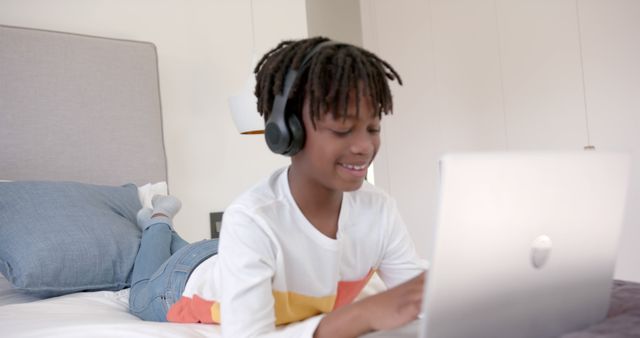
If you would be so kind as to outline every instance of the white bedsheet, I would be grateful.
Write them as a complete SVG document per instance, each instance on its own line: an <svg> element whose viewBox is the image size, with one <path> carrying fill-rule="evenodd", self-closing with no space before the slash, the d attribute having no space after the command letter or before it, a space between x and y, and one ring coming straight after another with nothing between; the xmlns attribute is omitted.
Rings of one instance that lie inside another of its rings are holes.
<svg viewBox="0 0 640 338"><path fill-rule="evenodd" d="M116 292L106 291L78 293L41 300L20 293L11 289L7 281L0 275L0 337L6 338L23 337L167 337L221 337L219 325L205 324L185 324L146 322L141 320L128 312L128 289Z"/></svg>

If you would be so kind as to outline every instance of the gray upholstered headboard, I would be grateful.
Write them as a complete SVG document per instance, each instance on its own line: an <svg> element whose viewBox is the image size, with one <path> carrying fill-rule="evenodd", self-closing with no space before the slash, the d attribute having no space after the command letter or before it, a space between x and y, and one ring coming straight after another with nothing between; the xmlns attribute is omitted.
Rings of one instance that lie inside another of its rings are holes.
<svg viewBox="0 0 640 338"><path fill-rule="evenodd" d="M167 180L166 160L164 148L156 48L152 43L104 38L0 25L0 180L69 180L89 183L118 185L130 182L140 184Z"/></svg>

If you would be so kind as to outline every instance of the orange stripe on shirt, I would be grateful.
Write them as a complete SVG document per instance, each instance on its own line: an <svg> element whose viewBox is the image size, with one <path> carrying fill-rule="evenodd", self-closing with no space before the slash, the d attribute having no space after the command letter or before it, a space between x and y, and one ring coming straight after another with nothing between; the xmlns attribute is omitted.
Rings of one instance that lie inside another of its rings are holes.
<svg viewBox="0 0 640 338"><path fill-rule="evenodd" d="M375 270L371 269L366 276L359 280L351 281L339 281L338 286L337 293L335 303L333 309L337 309L345 305L352 303L353 301L363 289L366 285L372 276Z"/></svg>
<svg viewBox="0 0 640 338"><path fill-rule="evenodd" d="M193 298L183 296L174 304L170 307L167 315L167 319L169 322L190 323L210 323L217 324L219 321L219 317L214 319L214 310L219 309L219 304L214 301L208 301L194 294Z"/></svg>

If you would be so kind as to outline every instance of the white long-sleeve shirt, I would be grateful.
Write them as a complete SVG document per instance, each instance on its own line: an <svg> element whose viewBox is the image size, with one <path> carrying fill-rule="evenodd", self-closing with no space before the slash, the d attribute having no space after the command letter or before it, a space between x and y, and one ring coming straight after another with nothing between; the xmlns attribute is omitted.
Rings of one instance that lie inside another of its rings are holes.
<svg viewBox="0 0 640 338"><path fill-rule="evenodd" d="M284 167L242 195L225 210L220 238L219 253L199 265L190 276L181 299L170 308L168 317L169 321L221 323L224 337L311 337L323 315L343 305L351 303L376 271L388 287L393 287L419 274L427 264L420 260L394 202L387 194L365 182L358 191L344 193L338 223L337 239L332 239L322 234L305 218L291 195L287 177L287 171Z"/></svg>

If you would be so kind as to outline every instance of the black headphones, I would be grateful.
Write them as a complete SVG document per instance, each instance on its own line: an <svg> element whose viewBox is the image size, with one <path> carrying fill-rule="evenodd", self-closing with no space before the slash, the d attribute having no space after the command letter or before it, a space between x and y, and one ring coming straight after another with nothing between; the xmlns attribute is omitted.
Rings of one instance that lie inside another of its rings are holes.
<svg viewBox="0 0 640 338"><path fill-rule="evenodd" d="M273 105L270 116L265 125L265 138L268 146L273 153L289 156L293 156L303 148L305 140L305 134L303 122L293 113L287 114L286 110L286 106L291 88L295 82L299 74L303 72L310 62L311 58L320 50L325 47L332 45L341 44L338 42L327 40L315 46L304 58L298 69L288 69L285 79L283 90L281 94L275 96Z"/></svg>

